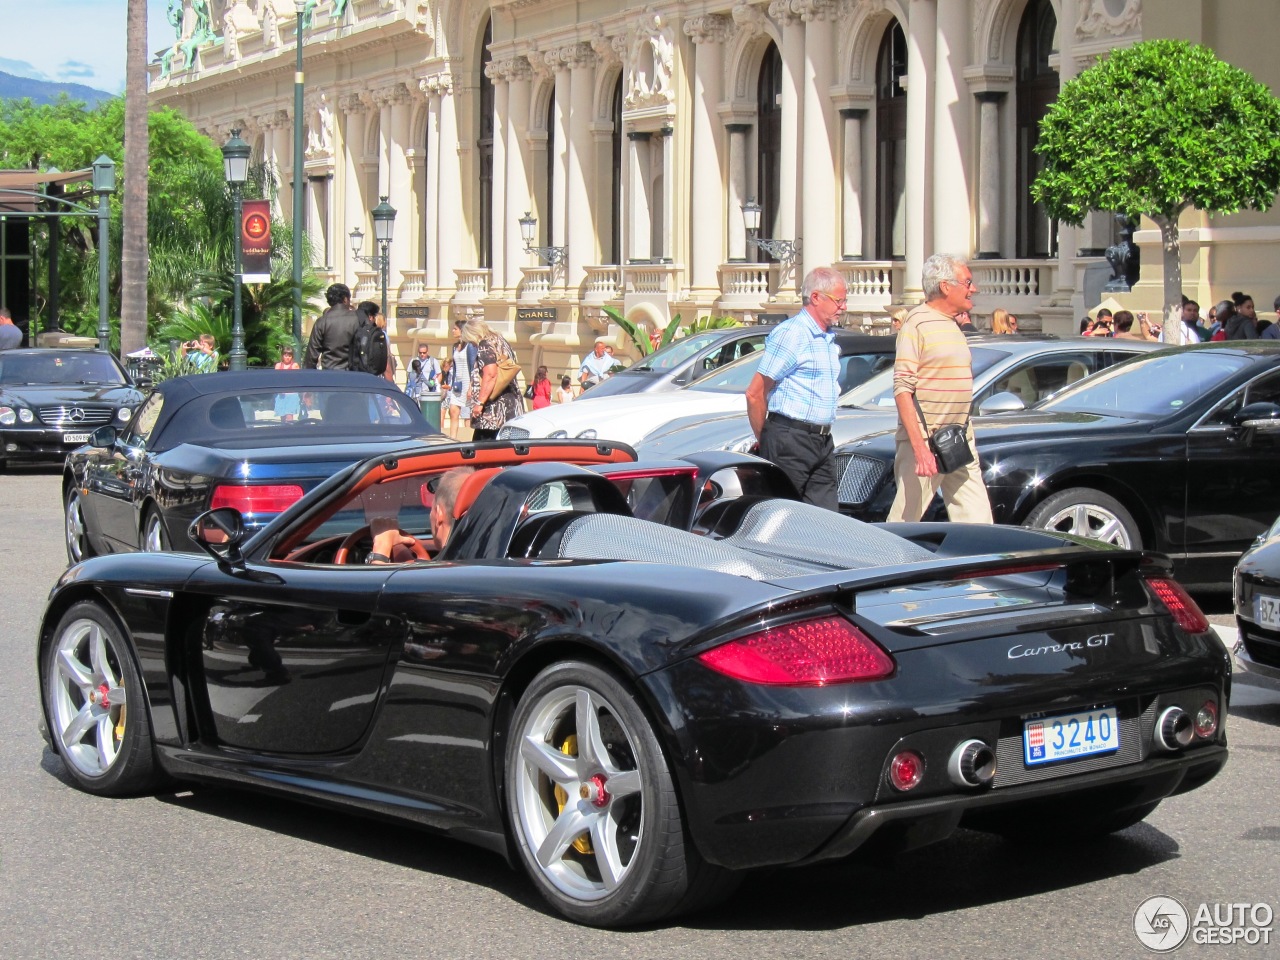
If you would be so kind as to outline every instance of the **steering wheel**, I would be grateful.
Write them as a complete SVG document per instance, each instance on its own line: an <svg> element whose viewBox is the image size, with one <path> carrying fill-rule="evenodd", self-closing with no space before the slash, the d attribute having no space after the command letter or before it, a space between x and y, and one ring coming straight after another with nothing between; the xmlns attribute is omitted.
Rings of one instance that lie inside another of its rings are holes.
<svg viewBox="0 0 1280 960"><path fill-rule="evenodd" d="M335 552L333 560L333 564L347 564L352 550L359 542L366 538L372 538L370 525L364 525L346 536ZM427 549L419 539L413 538L412 550L416 559L429 560L430 555ZM404 536L411 536L401 529L400 534Z"/></svg>

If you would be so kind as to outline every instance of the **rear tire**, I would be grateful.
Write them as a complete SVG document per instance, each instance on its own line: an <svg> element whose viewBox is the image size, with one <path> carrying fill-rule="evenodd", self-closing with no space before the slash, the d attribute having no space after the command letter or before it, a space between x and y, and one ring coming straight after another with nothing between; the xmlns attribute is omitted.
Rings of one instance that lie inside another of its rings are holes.
<svg viewBox="0 0 1280 960"><path fill-rule="evenodd" d="M551 666L537 676L523 695L513 718L505 765L507 811L518 855L540 892L557 911L577 923L601 927L633 925L697 909L729 895L737 884L738 875L704 863L686 835L674 781L652 727L633 694L615 676L592 664L570 661Z"/></svg>
<svg viewBox="0 0 1280 960"><path fill-rule="evenodd" d="M41 658L41 688L51 741L74 781L83 791L109 797L151 790L163 780L154 759L154 747L144 689L131 646L108 613L96 603L87 601L73 605L62 617Z"/></svg>
<svg viewBox="0 0 1280 960"><path fill-rule="evenodd" d="M149 507L146 512L143 523L140 545L141 550L151 552L168 552L171 548L169 536L163 519L154 507Z"/></svg>
<svg viewBox="0 0 1280 960"><path fill-rule="evenodd" d="M1097 540L1127 549L1139 550L1143 547L1141 534L1134 518L1127 508L1112 496L1092 488L1071 488L1051 495L1034 508L1024 522L1025 526L1056 533L1064 533Z"/></svg>
<svg viewBox="0 0 1280 960"><path fill-rule="evenodd" d="M83 501L78 487L73 483L67 489L64 498L64 537L69 563L74 564L96 555L97 551L92 546L83 517Z"/></svg>

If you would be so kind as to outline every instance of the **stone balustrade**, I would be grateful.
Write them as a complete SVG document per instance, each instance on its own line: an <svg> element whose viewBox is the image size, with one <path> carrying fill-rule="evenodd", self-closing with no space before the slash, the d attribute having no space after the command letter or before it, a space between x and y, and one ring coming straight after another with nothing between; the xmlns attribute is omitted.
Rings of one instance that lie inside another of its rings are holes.
<svg viewBox="0 0 1280 960"><path fill-rule="evenodd" d="M491 273L489 268L454 269L456 280L456 291L451 301L456 304L477 304L483 299L488 296Z"/></svg>
<svg viewBox="0 0 1280 960"><path fill-rule="evenodd" d="M589 265L585 267L586 277L582 290L582 300L584 304L597 305L617 300L622 297L623 287L622 269L616 265Z"/></svg>
<svg viewBox="0 0 1280 960"><path fill-rule="evenodd" d="M517 300L522 303L534 303L550 297L552 273L552 268L548 266L521 267L522 279L519 285Z"/></svg>

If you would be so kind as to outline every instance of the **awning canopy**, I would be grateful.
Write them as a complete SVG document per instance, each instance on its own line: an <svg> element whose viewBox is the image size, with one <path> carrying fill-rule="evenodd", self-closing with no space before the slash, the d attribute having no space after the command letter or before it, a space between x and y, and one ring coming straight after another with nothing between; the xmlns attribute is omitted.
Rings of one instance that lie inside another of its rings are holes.
<svg viewBox="0 0 1280 960"><path fill-rule="evenodd" d="M39 216L38 204L42 201L38 194L46 192L49 184L60 184L64 185L91 181L93 173L91 168L68 172L48 172L33 170L0 170L0 215Z"/></svg>

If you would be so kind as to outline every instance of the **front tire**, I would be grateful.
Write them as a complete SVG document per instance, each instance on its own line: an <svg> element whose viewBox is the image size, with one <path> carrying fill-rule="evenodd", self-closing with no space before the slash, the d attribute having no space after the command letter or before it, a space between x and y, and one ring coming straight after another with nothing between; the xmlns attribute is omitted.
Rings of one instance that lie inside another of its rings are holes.
<svg viewBox="0 0 1280 960"><path fill-rule="evenodd" d="M153 741L142 682L131 649L112 617L95 602L76 603L64 614L42 656L41 685L50 738L76 784L88 793L111 796L135 793L154 787L160 780L153 753Z"/></svg>
<svg viewBox="0 0 1280 960"><path fill-rule="evenodd" d="M1112 496L1092 488L1071 488L1051 495L1033 509L1024 522L1025 526L1057 533L1064 533L1101 541L1127 549L1141 550L1143 545L1140 531L1134 518L1127 508Z"/></svg>
<svg viewBox="0 0 1280 960"><path fill-rule="evenodd" d="M79 489L73 482L67 489L64 498L64 537L69 563L74 564L96 555L96 551L92 545L85 525L83 513L83 500Z"/></svg>
<svg viewBox="0 0 1280 960"><path fill-rule="evenodd" d="M704 863L686 836L673 779L652 727L632 693L615 676L592 664L571 661L551 666L535 677L516 708L505 764L507 810L520 859L542 894L558 912L581 924L605 927L633 925L693 909L728 894L736 884L734 875Z"/></svg>

